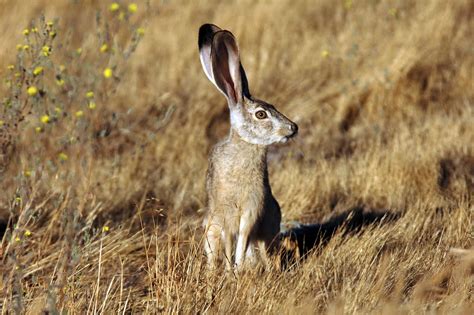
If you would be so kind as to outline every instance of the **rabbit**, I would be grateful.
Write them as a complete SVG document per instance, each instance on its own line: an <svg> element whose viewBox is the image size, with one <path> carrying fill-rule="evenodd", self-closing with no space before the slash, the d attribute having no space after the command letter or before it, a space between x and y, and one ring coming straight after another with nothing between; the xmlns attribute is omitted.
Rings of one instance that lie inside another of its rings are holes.
<svg viewBox="0 0 474 315"><path fill-rule="evenodd" d="M223 245L227 269L241 269L245 262L257 263L256 249L265 264L271 267L270 255L276 252L281 219L280 207L272 192L269 180L267 164L267 146L276 143L285 143L297 134L298 126L278 111L270 104L251 96L246 75L240 60L239 49L235 38L232 33L212 24L205 24L200 27L198 42L201 64L207 77L226 98L230 112L230 131L227 138L214 146L210 153L206 184L208 199L207 215L204 221L205 234L204 245L209 267L216 268ZM233 248L236 240L235 257L233 253Z"/></svg>

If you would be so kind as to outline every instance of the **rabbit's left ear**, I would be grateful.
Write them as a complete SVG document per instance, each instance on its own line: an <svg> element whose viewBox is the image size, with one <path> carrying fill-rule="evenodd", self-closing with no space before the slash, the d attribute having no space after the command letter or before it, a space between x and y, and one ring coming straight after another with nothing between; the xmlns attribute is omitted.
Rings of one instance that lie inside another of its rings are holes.
<svg viewBox="0 0 474 315"><path fill-rule="evenodd" d="M199 31L198 42L200 56L200 60L204 71L209 80L217 86L214 80L212 69L211 54L211 48L214 34L222 30L218 26L211 24L205 24L200 27Z"/></svg>

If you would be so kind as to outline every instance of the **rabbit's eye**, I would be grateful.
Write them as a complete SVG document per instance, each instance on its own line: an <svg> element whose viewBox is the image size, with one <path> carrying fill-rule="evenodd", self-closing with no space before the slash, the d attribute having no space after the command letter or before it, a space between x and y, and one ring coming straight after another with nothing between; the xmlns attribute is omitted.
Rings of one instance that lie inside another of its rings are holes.
<svg viewBox="0 0 474 315"><path fill-rule="evenodd" d="M267 118L267 113L263 110L259 110L261 111L257 111L255 114L255 117L259 119L263 119Z"/></svg>

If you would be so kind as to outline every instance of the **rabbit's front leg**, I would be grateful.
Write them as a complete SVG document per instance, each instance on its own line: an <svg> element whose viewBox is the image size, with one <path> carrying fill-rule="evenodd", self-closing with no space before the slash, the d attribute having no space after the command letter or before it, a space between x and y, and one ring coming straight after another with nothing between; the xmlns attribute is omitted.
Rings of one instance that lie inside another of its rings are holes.
<svg viewBox="0 0 474 315"><path fill-rule="evenodd" d="M242 216L240 222L239 229L239 233L237 242L236 251L236 255L235 260L237 268L240 269L243 265L245 258L246 253L249 246L249 239L250 233L253 227L253 226L246 216Z"/></svg>
<svg viewBox="0 0 474 315"><path fill-rule="evenodd" d="M249 241L249 245L247 249L245 257L246 263L252 265L250 266L255 266L257 262L257 258L255 248L251 241L250 243Z"/></svg>

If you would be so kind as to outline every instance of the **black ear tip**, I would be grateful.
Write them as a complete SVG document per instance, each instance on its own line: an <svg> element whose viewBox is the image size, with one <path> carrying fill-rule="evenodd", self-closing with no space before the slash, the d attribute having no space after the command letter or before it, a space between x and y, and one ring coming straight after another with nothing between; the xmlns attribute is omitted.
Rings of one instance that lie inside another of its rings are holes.
<svg viewBox="0 0 474 315"><path fill-rule="evenodd" d="M204 24L199 28L198 43L200 49L206 42L209 43L212 41L212 38L215 33L221 30L219 27L213 24Z"/></svg>

